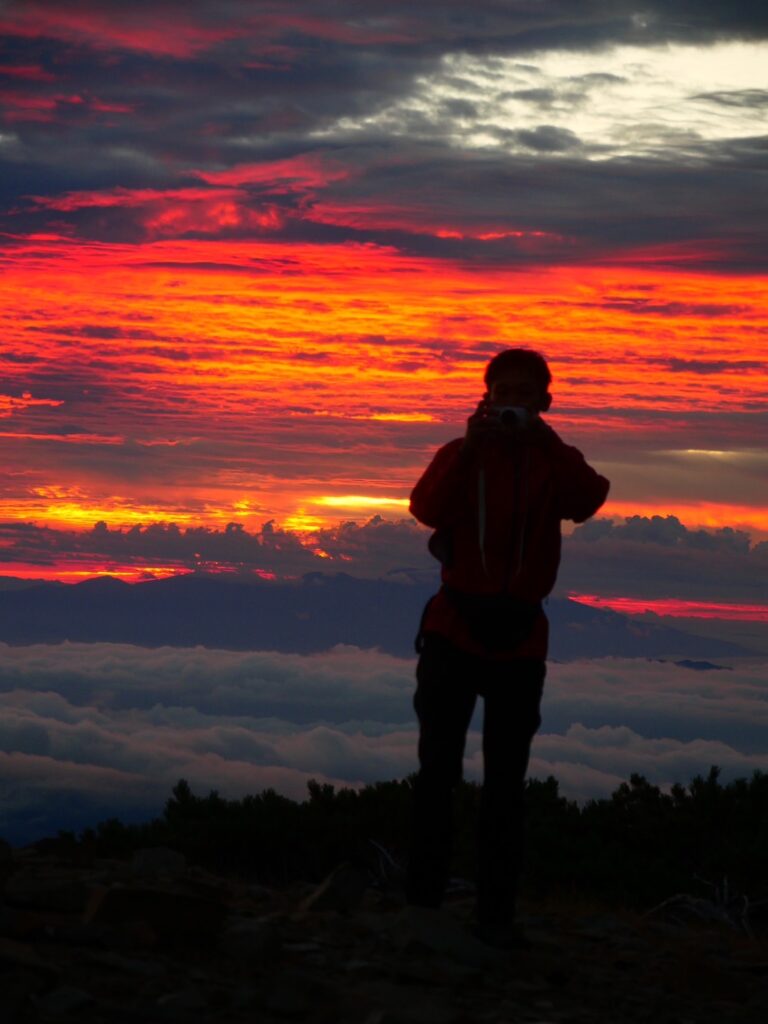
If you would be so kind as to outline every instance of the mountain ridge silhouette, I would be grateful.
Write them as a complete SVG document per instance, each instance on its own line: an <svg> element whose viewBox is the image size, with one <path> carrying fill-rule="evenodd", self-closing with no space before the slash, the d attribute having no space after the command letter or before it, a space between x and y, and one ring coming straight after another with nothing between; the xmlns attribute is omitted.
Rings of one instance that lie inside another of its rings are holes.
<svg viewBox="0 0 768 1024"><path fill-rule="evenodd" d="M197 573L129 584L109 575L68 585L47 581L26 586L0 589L0 642L17 645L68 641L125 643L148 647L166 646L275 651L304 654L317 653L341 644L380 650L402 658L413 654L413 641L424 605L435 589L435 581L406 582L311 572L292 582L236 578ZM601 657L665 657L707 659L754 655L751 649L723 639L703 637L563 598L549 598L545 605L550 622L550 657L554 660Z"/></svg>

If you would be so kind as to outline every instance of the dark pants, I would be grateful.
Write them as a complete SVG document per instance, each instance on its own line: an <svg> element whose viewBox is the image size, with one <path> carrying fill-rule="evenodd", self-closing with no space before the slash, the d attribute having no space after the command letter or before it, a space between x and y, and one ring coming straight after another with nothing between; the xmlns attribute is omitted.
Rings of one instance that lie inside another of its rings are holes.
<svg viewBox="0 0 768 1024"><path fill-rule="evenodd" d="M524 784L532 739L540 725L540 705L546 668L544 660L524 659L501 663L463 653L436 635L427 635L417 668L417 685L414 704L420 727L418 752L420 769L415 782L411 849L406 892L410 904L439 907L448 881L451 857L453 792L461 778L466 736L478 695L484 698L483 748L484 772L478 831L477 917L482 924L508 923L514 918L518 875L522 865L524 830Z"/></svg>

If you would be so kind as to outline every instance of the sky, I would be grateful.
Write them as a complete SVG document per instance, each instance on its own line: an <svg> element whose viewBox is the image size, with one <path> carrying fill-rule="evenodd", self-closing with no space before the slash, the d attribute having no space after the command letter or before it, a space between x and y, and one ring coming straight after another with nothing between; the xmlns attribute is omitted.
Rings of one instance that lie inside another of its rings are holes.
<svg viewBox="0 0 768 1024"><path fill-rule="evenodd" d="M313 568L382 573L397 567L396 553L345 548L350 524L385 523L409 538L409 490L438 446L459 433L478 399L485 362L504 346L529 345L548 356L554 377L551 424L613 482L602 517L617 543L628 522L688 538L704 532L760 562L768 538L766 372L768 192L766 181L768 12L757 2L480 0L476 3L315 2L8 0L0 4L0 457L0 574L72 581L103 571L134 579L203 567L289 574L297 543ZM700 549L702 593L684 594L631 577L604 581L602 592L576 581L573 592L624 599L717 601L716 582ZM760 603L752 593L731 600Z"/></svg>

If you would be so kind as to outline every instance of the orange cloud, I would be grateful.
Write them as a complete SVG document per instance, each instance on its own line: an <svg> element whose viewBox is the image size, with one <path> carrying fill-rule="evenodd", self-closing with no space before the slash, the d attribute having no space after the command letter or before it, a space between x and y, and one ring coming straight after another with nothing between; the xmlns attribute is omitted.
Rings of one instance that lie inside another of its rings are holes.
<svg viewBox="0 0 768 1024"><path fill-rule="evenodd" d="M727 526L753 533L768 536L768 506L757 503L751 505L737 504L724 495L721 501L704 501L692 499L689 503L675 503L668 500L658 499L652 502L625 501L609 498L600 513L618 520L634 515L651 516L660 514L666 516L673 515L685 523L715 529Z"/></svg>
<svg viewBox="0 0 768 1024"><path fill-rule="evenodd" d="M337 520L340 507L315 500L359 495L398 501L391 514L399 515L412 485L437 445L458 433L479 396L482 367L497 348L522 343L543 349L553 365L555 404L551 422L594 460L610 449L612 460L641 464L649 448L754 447L753 411L764 409L765 379L761 336L768 324L768 307L762 280L622 267L480 272L371 245L317 245L279 241L161 240L141 244L77 243L49 234L15 242L0 278L0 321L6 346L4 412L13 430L0 436L5 470L0 517L56 523L177 521L258 525L270 518L307 530ZM634 502L616 482L608 514L673 512L690 525L740 525L768 534L768 520L756 486L752 503L722 491L692 493L688 502L669 501L661 488ZM141 211L158 235L171 227L199 230L238 214L228 208L230 188L177 190L172 202L153 190L115 190L101 199ZM68 488L73 497L42 502L38 489ZM74 209L91 201L90 193L62 197Z"/></svg>
<svg viewBox="0 0 768 1024"><path fill-rule="evenodd" d="M57 407L64 403L55 400L34 398L29 392L24 392L21 396L17 397L0 393L0 418L7 418L11 416L16 412L36 406L42 406ZM7 432L4 436L10 436Z"/></svg>

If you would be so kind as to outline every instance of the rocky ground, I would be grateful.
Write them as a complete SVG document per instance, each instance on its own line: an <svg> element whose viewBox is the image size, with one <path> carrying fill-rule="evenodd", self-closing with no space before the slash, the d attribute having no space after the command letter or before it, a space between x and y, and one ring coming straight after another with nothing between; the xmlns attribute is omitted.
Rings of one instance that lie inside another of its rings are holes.
<svg viewBox="0 0 768 1024"><path fill-rule="evenodd" d="M396 892L371 889L364 871L343 866L322 886L274 890L189 868L180 854L165 849L141 850L132 861L89 860L75 850L66 856L35 847L13 852L5 848L0 861L5 894L0 909L0 1011L4 1021L205 1022L307 1022L317 1024L446 1024L652 1021L656 1024L749 1024L768 1020L768 943L721 923L637 915L572 904L529 907L521 919L532 946L526 951L500 952L478 942L471 934L471 897L457 894L441 912L408 910Z"/></svg>

